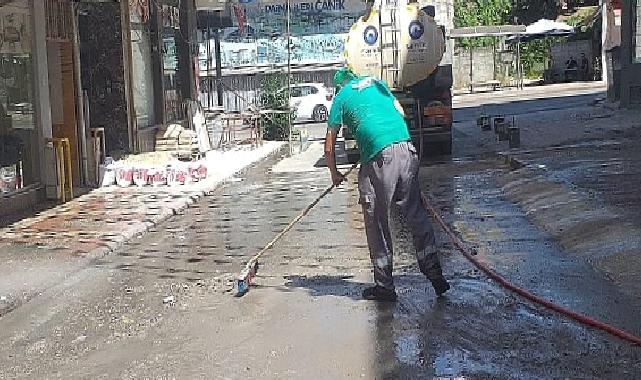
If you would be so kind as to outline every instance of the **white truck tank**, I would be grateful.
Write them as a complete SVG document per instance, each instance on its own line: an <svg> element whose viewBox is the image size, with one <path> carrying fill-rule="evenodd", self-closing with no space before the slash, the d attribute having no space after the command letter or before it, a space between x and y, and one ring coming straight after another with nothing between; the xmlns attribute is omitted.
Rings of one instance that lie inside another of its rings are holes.
<svg viewBox="0 0 641 380"><path fill-rule="evenodd" d="M372 6L370 12L359 19L351 28L345 46L345 54L348 65L356 74L373 76L383 80L393 89L402 90L427 78L436 69L443 58L446 48L446 41L444 31L431 16L424 12L419 4L415 2L408 3L407 0L377 0Z"/></svg>

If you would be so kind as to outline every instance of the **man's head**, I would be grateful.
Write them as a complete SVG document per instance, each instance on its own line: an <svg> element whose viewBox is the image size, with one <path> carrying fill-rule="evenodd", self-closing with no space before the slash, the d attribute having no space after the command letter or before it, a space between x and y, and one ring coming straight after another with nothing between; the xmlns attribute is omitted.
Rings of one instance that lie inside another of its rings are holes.
<svg viewBox="0 0 641 380"><path fill-rule="evenodd" d="M336 72L333 79L333 83L336 88L337 93L347 82L348 82L353 79L357 77L356 76L349 68L342 68Z"/></svg>

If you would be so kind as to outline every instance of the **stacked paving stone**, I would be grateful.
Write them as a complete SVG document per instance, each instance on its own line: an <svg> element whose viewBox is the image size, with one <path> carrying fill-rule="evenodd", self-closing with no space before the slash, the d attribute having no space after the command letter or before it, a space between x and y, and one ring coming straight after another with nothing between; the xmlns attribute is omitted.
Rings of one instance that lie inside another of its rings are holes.
<svg viewBox="0 0 641 380"><path fill-rule="evenodd" d="M156 146L155 150L158 152L172 152L177 157L183 159L191 159L198 156L199 153L198 140L195 132L190 130L184 129L180 124L171 124L166 127L159 129L156 135Z"/></svg>
<svg viewBox="0 0 641 380"><path fill-rule="evenodd" d="M202 192L196 191L176 191L155 189L153 194L138 188L113 188L108 191L100 189L52 209L39 213L36 217L27 219L1 230L0 248L8 244L20 244L50 250L64 251L73 255L81 255L105 253L119 246L127 240L194 202Z"/></svg>

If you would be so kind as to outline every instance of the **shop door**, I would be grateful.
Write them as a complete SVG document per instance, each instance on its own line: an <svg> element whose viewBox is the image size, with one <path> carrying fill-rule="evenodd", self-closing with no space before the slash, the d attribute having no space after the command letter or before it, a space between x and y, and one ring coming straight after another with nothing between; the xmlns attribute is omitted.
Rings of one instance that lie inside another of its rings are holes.
<svg viewBox="0 0 641 380"><path fill-rule="evenodd" d="M76 115L76 98L74 78L73 50L71 42L66 42L48 41L47 47L48 51L48 60L53 138L66 138L70 140L71 150L72 166L74 179L74 183L79 183L79 174L80 176L78 153L78 131Z"/></svg>
<svg viewBox="0 0 641 380"><path fill-rule="evenodd" d="M71 158L74 183L80 184L80 170L78 128L76 96L73 38L71 3L67 0L47 0L47 46L49 85L52 121L53 138L67 138L71 146Z"/></svg>

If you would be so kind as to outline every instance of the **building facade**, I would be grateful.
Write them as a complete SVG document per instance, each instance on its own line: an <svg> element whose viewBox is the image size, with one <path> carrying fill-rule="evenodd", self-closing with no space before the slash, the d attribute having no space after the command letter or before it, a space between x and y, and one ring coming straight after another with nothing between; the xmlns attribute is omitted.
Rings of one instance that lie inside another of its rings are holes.
<svg viewBox="0 0 641 380"><path fill-rule="evenodd" d="M632 108L641 109L641 0L628 0L623 2L622 18L621 49L621 105L625 107Z"/></svg>
<svg viewBox="0 0 641 380"><path fill-rule="evenodd" d="M28 207L45 198L56 199L59 189L53 139L69 139L74 184L91 186L97 179L96 154L93 150L92 131L98 128L104 131L107 155L131 153L153 149L156 126L184 122L184 101L196 98L196 39L195 0L133 0L120 2L55 0L0 0L0 217Z"/></svg>
<svg viewBox="0 0 641 380"><path fill-rule="evenodd" d="M81 46L86 53L82 53L83 85L89 92L90 123L105 128L107 135L107 150L115 152L139 152L153 149L155 131L159 126L184 122L184 102L196 98L196 89L194 58L196 49L195 0L132 0L118 3L90 2L81 5L85 11L80 14L81 34Z"/></svg>

